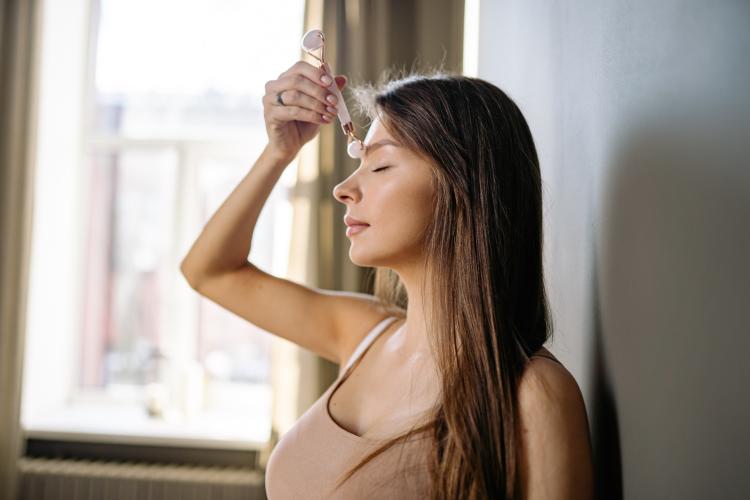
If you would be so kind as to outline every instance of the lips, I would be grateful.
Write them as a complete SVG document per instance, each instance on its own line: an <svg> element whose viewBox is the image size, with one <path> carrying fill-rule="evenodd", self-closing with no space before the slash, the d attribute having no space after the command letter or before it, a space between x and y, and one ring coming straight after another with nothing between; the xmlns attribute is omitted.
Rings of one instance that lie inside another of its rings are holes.
<svg viewBox="0 0 750 500"><path fill-rule="evenodd" d="M366 230L369 226L367 225L350 225L352 226L348 226L346 231L346 235L350 237L359 233Z"/></svg>
<svg viewBox="0 0 750 500"><path fill-rule="evenodd" d="M369 224L363 221L357 219L347 214L344 218L344 223L348 226L365 226L365 227L369 226Z"/></svg>

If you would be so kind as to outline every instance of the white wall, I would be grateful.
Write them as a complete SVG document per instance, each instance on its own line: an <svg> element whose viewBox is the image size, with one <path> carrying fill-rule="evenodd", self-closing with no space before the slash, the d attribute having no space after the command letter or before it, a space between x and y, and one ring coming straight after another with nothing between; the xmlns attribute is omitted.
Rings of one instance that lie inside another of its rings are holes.
<svg viewBox="0 0 750 500"><path fill-rule="evenodd" d="M750 476L744 469L750 461L750 389L750 328L746 317L750 306L750 90L750 2L592 0L566 3L534 0L481 1L478 76L497 84L515 100L529 121L540 157L545 192L545 262L556 329L551 349L577 378L586 399L594 440L601 498L750 498Z"/></svg>

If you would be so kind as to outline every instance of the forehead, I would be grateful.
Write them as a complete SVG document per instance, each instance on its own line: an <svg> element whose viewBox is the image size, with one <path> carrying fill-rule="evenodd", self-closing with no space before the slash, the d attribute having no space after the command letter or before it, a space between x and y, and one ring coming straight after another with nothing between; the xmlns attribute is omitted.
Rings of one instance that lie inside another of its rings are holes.
<svg viewBox="0 0 750 500"><path fill-rule="evenodd" d="M395 147L386 148L393 150L403 150L405 149L387 130L380 119L376 118L372 123L363 142L365 146L365 149L363 159L379 150L384 146L390 145Z"/></svg>
<svg viewBox="0 0 750 500"><path fill-rule="evenodd" d="M370 127L364 140L365 145L384 139L389 139L394 140L393 136L389 133L383 125L382 121L377 117L372 123Z"/></svg>

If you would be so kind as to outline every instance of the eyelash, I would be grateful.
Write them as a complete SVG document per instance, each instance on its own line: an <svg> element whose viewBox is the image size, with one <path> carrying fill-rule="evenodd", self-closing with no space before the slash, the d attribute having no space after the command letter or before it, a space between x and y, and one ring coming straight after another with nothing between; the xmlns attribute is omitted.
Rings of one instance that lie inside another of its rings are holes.
<svg viewBox="0 0 750 500"><path fill-rule="evenodd" d="M373 170L373 173L375 173L386 169L390 167L388 166L384 166Z"/></svg>

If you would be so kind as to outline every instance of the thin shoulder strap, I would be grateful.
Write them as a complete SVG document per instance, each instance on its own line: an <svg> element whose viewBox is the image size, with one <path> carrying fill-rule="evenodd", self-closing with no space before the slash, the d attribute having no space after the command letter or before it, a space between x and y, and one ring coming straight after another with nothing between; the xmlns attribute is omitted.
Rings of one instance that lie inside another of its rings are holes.
<svg viewBox="0 0 750 500"><path fill-rule="evenodd" d="M380 322L369 332L355 349L346 364L341 373L345 373L349 368L362 354L367 348L387 327L390 323L399 318L395 316L384 318L381 322Z"/></svg>

